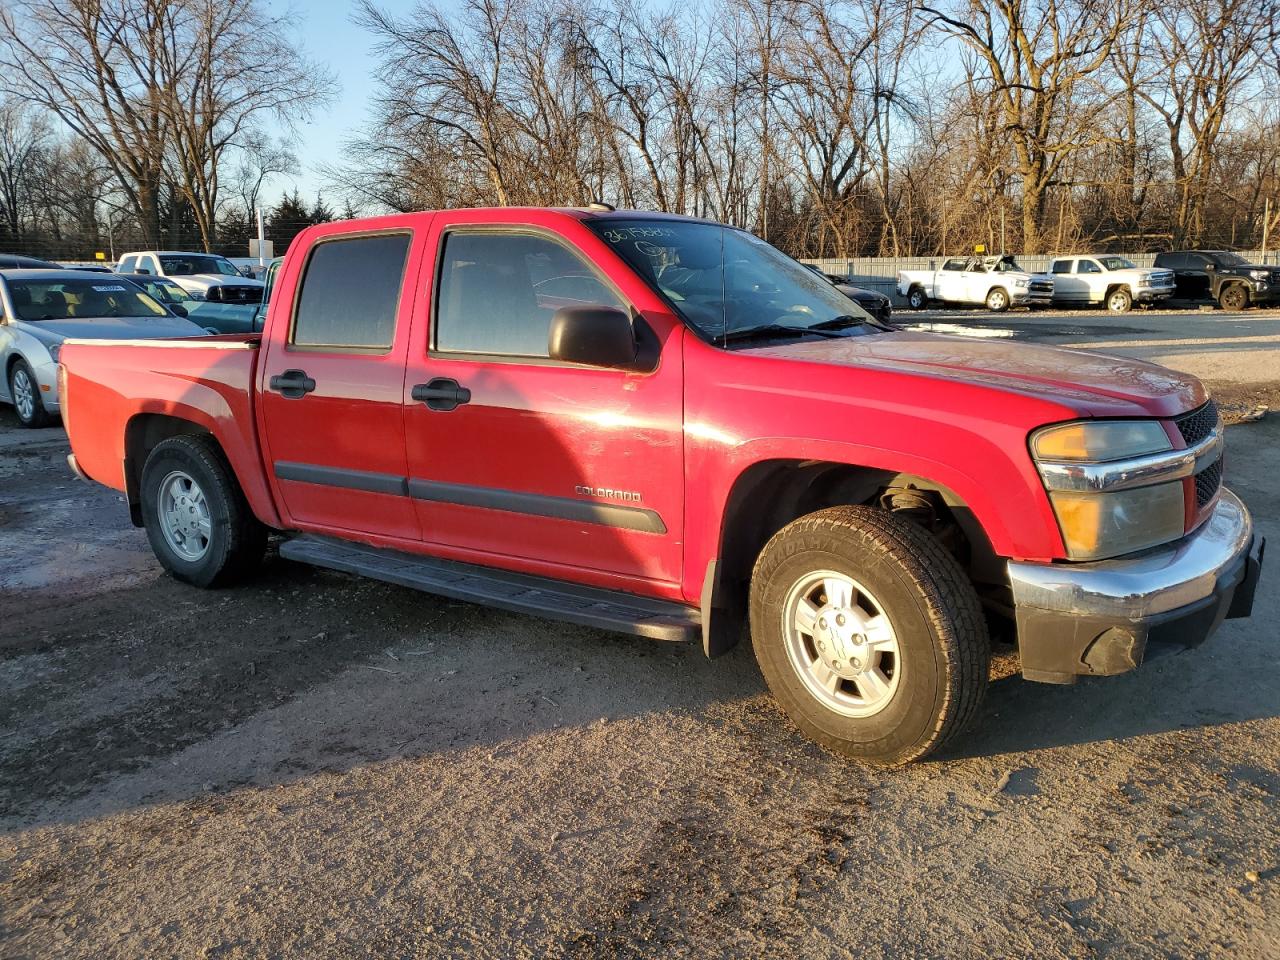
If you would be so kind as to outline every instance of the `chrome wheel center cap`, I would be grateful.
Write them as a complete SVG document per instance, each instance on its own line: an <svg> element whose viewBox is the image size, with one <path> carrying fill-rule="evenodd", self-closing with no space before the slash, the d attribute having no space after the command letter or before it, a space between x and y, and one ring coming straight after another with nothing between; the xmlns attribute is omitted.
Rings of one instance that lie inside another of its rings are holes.
<svg viewBox="0 0 1280 960"><path fill-rule="evenodd" d="M871 667L873 651L864 634L865 623L864 616L860 611L845 607L828 606L820 610L814 635L820 659L834 671L843 677L852 679L863 673Z"/></svg>

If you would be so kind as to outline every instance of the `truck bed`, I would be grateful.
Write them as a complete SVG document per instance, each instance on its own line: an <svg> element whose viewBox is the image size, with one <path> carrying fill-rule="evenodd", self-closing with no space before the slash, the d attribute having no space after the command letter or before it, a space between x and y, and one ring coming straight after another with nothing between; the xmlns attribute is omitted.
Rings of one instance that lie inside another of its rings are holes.
<svg viewBox="0 0 1280 960"><path fill-rule="evenodd" d="M95 481L127 493L132 504L136 499L136 485L141 464L131 463L131 448L145 439L147 427L156 418L177 417L215 436L244 485L246 495L258 516L267 523L276 515L263 479L253 400L259 341L256 335L126 341L106 340L68 340L60 351L62 415L79 472Z"/></svg>

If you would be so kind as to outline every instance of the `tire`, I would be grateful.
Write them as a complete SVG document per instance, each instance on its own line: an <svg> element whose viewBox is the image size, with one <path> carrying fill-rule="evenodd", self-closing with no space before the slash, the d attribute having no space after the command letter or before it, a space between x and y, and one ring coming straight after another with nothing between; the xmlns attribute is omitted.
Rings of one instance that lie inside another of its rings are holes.
<svg viewBox="0 0 1280 960"><path fill-rule="evenodd" d="M920 310L925 309L928 305L928 298L922 288L918 287L914 287L909 290L907 297L908 306L912 309Z"/></svg>
<svg viewBox="0 0 1280 960"><path fill-rule="evenodd" d="M1004 312L1010 307L1010 300L1008 292L1002 287L994 287L988 293L985 302L988 309L993 312Z"/></svg>
<svg viewBox="0 0 1280 960"><path fill-rule="evenodd" d="M43 428L51 425L55 419L46 409L41 398L38 382L26 360L20 359L10 368L8 388L11 400L21 426L27 428Z"/></svg>
<svg viewBox="0 0 1280 960"><path fill-rule="evenodd" d="M1249 296L1243 284L1237 283L1230 283L1221 288L1219 295L1219 306L1226 311L1241 311L1247 308L1249 304Z"/></svg>
<svg viewBox="0 0 1280 960"><path fill-rule="evenodd" d="M1109 312L1119 314L1127 313L1131 309L1133 301L1130 291L1124 287L1117 287L1110 292L1107 296L1106 305Z"/></svg>
<svg viewBox="0 0 1280 960"><path fill-rule="evenodd" d="M978 597L959 564L935 539L909 521L863 505L825 509L793 521L770 540L757 560L751 580L750 621L754 652L771 693L802 733L825 748L847 757L888 765L903 764L930 754L960 732L973 719L987 687L991 645ZM844 579L857 593L832 599L833 579L838 593ZM807 638L799 623L807 617L812 629ZM866 644L856 644L859 624L864 628ZM822 584L811 593L808 584L816 578ZM842 669L833 683L833 661ZM802 613L806 598L812 607Z"/></svg>
<svg viewBox="0 0 1280 960"><path fill-rule="evenodd" d="M148 455L142 473L140 494L144 526L157 560L177 579L200 587L222 586L244 578L256 569L265 551L267 530L253 515L234 476L219 447L210 437L196 435L171 437L158 443Z"/></svg>

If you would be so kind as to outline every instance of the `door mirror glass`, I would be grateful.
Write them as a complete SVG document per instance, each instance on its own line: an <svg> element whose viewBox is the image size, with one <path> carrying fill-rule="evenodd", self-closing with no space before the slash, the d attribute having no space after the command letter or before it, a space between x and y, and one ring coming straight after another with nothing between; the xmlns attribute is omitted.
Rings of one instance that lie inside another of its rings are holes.
<svg viewBox="0 0 1280 960"><path fill-rule="evenodd" d="M594 306L564 307L556 311L550 324L548 352L551 359L567 362L607 368L626 368L634 365L637 357L637 342L630 317L624 312L614 308Z"/></svg>

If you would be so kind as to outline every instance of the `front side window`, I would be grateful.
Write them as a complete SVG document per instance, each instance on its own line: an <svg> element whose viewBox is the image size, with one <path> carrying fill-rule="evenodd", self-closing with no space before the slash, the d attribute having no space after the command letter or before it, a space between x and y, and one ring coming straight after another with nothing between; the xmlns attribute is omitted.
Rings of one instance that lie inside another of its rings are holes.
<svg viewBox="0 0 1280 960"><path fill-rule="evenodd" d="M1249 261L1245 258L1236 253L1224 252L1210 254L1209 257L1218 267L1228 267L1245 266L1249 265Z"/></svg>
<svg viewBox="0 0 1280 960"><path fill-rule="evenodd" d="M608 220L590 221L591 228L647 281L661 293L683 319L709 339L734 339L754 332L771 333L845 330L854 335L880 329L864 310L824 279L744 230L708 223L674 220Z"/></svg>
<svg viewBox="0 0 1280 960"><path fill-rule="evenodd" d="M436 305L435 346L438 351L534 358L547 358L551 320L558 309L569 307L597 306L629 311L614 291L579 256L554 240L534 234L460 231L447 234L442 252Z"/></svg>
<svg viewBox="0 0 1280 960"><path fill-rule="evenodd" d="M145 318L168 317L168 311L159 303L136 286L123 280L87 279L9 280L9 291L17 318L28 321L40 321L116 317L141 317Z"/></svg>
<svg viewBox="0 0 1280 960"><path fill-rule="evenodd" d="M210 255L189 254L161 255L160 260L163 274L171 276L184 276L202 274L239 277L239 273L227 258Z"/></svg>
<svg viewBox="0 0 1280 960"><path fill-rule="evenodd" d="M303 274L293 326L292 344L303 347L367 350L388 350L394 342L395 327L410 240L408 233L321 240L313 248Z"/></svg>
<svg viewBox="0 0 1280 960"><path fill-rule="evenodd" d="M1101 258L1101 264L1106 271L1114 271L1130 269L1135 269L1135 264L1125 258L1116 256L1110 256Z"/></svg>
<svg viewBox="0 0 1280 960"><path fill-rule="evenodd" d="M1102 272L1098 265L1093 260L1080 260L1078 266L1078 272L1082 274L1098 274Z"/></svg>

